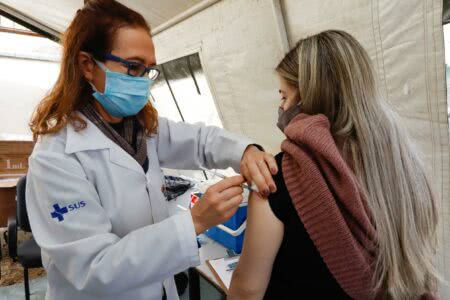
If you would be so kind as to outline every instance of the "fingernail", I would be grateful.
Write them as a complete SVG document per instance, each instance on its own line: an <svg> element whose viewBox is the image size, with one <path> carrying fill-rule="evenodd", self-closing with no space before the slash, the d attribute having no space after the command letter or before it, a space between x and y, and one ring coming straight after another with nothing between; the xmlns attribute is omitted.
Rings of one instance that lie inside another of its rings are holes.
<svg viewBox="0 0 450 300"><path fill-rule="evenodd" d="M271 185L270 188L270 189L272 193L276 191L276 186L275 185Z"/></svg>

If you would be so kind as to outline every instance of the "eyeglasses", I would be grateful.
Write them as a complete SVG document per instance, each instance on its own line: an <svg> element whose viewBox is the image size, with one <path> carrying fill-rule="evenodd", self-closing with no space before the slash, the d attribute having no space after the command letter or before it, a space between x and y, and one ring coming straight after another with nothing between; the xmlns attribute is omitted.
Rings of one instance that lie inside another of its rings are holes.
<svg viewBox="0 0 450 300"><path fill-rule="evenodd" d="M103 55L103 59L118 62L122 64L127 67L127 74L134 77L141 77L145 75L146 75L152 80L156 80L160 74L160 70L156 68L152 67L148 67L140 63L136 62L128 61L124 59L114 55L113 55L109 53Z"/></svg>

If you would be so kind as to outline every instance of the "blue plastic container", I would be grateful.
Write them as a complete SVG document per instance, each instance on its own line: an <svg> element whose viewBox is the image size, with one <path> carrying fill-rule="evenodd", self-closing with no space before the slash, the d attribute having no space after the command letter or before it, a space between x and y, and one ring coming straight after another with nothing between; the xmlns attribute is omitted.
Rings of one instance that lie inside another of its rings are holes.
<svg viewBox="0 0 450 300"><path fill-rule="evenodd" d="M240 254L242 250L243 243L245 230L237 236L234 236L216 226L207 230L205 234L228 249L231 249L238 254ZM242 224L246 221L247 215L247 202L246 204L239 207L235 214L226 222L222 225L234 231L239 229Z"/></svg>

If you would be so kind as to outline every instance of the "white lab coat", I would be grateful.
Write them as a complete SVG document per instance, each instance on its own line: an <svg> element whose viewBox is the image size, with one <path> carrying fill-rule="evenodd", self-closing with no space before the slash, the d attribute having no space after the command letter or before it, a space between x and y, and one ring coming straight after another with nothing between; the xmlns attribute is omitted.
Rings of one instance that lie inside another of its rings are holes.
<svg viewBox="0 0 450 300"><path fill-rule="evenodd" d="M138 163L121 148L109 139L88 119L86 129L76 132L70 124L56 134L43 136L38 142L29 160L26 194L27 209L34 237L41 248L43 264L48 274L47 300L96 300L100 299L161 300L164 286L169 300L178 299L173 275L199 263L199 255L194 227L190 212L185 212L169 217L167 203L161 191L163 185L161 167L184 169L196 169L201 166L209 168L224 168L231 166L238 172L241 156L250 141L218 128L172 122L160 117L158 134L148 139L149 170L146 174Z"/></svg>

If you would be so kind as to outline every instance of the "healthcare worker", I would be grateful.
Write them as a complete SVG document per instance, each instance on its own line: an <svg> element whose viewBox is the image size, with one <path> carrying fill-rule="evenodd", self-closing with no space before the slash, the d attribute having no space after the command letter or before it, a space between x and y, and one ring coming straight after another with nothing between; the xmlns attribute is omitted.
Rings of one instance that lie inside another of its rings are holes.
<svg viewBox="0 0 450 300"><path fill-rule="evenodd" d="M271 175L278 171L272 156L261 151L248 140L215 127L177 123L157 117L157 112L147 100L150 86L159 73L155 66L155 54L149 27L141 15L112 0L90 0L76 15L63 37L63 51L60 75L54 87L38 106L30 124L37 142L29 161L26 194L29 218L35 239L41 248L42 260L48 276L47 300L144 299L178 299L173 275L199 263L199 254L196 236L211 227L223 222L232 216L242 200L242 184L245 180L254 182L261 193L267 195L276 189ZM210 187L192 211L169 216L167 204L162 192L161 167L184 169L197 169L202 166L208 168L225 168L230 166L243 175L226 179Z"/></svg>

